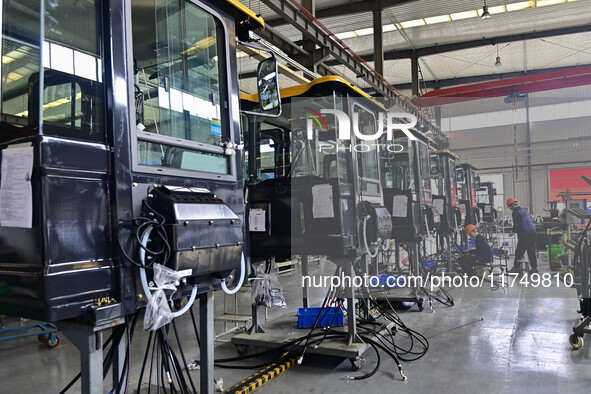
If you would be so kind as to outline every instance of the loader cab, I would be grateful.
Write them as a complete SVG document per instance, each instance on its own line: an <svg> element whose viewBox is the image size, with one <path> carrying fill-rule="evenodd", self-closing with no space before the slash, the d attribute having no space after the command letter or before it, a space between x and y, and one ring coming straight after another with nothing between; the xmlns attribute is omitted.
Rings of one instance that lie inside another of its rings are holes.
<svg viewBox="0 0 591 394"><path fill-rule="evenodd" d="M494 198L496 194L496 190L493 182L482 182L479 188L476 193L477 197L477 203L478 207L482 212L482 218L483 222L491 223L495 221L497 217L497 211L494 204L495 202Z"/></svg>
<svg viewBox="0 0 591 394"><path fill-rule="evenodd" d="M456 162L459 157L447 150L440 150L430 153L430 164L431 182L433 194L433 207L438 211L441 216L441 223L440 232L445 233L452 232L461 225L461 213L459 207L458 189L456 179Z"/></svg>
<svg viewBox="0 0 591 394"><path fill-rule="evenodd" d="M459 197L459 205L462 212L462 226L465 226L469 224L477 225L481 222L482 216L477 204L476 190L480 189L480 178L475 174L476 168L470 164L466 163L456 166L456 177L458 185Z"/></svg>
<svg viewBox="0 0 591 394"><path fill-rule="evenodd" d="M413 129L409 130L416 139L412 139L401 130L394 131L393 144L395 148L393 152L387 150L382 152L380 159L381 170L383 175L381 180L384 191L385 204L390 211L393 221L393 230L392 237L397 240L404 241L415 241L427 235L438 227L440 222L439 213L432 209L433 198L431 184L429 154L429 144L431 140L419 131Z"/></svg>
<svg viewBox="0 0 591 394"><path fill-rule="evenodd" d="M246 187L249 200L249 230L251 255L256 258L287 258L294 254L323 255L339 257L351 257L363 252L365 239L369 245L390 237L391 218L384 206L377 149L355 137L342 138L341 130L355 128L362 134L375 135L378 125L378 113L383 107L353 85L339 77L328 76L318 79L308 84L282 89L282 115L276 118L262 119L248 117L246 134L249 173ZM258 104L255 96L242 96L242 109L256 108Z"/></svg>
<svg viewBox="0 0 591 394"><path fill-rule="evenodd" d="M10 251L10 259L0 259L0 313L48 321L77 318L92 322L128 315L147 303L137 270L145 269L150 278L152 264L156 262L187 273L174 298L220 289L221 280L240 269L243 244L244 209L240 152L231 148L240 144L240 136L236 47L237 39L248 39L248 32L265 24L256 14L236 1L136 0L108 3L104 1L45 2L31 0L4 3L2 41L0 145L4 188L22 175L22 195L3 195L3 207L15 207L0 214L0 237L4 251ZM275 76L265 80L272 87ZM146 249L138 243L153 245Z"/></svg>

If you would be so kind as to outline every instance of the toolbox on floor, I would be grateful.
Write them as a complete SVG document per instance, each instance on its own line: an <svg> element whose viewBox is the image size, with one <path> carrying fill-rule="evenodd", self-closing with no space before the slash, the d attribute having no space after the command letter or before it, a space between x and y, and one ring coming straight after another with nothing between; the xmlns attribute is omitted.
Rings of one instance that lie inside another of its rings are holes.
<svg viewBox="0 0 591 394"><path fill-rule="evenodd" d="M320 312L321 314L315 327L319 328L329 326L334 327L344 326L344 317L343 312L340 307L334 307L324 308L315 307L311 308L298 308L298 328L312 328Z"/></svg>
<svg viewBox="0 0 591 394"><path fill-rule="evenodd" d="M406 279L405 277L401 277L383 274L379 276L379 286L384 287L394 288L400 286L404 286L406 283Z"/></svg>

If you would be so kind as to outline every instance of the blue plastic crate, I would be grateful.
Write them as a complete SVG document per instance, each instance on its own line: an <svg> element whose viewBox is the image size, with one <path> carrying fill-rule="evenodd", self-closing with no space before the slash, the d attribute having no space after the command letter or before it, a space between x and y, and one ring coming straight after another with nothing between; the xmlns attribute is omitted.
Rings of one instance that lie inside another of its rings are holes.
<svg viewBox="0 0 591 394"><path fill-rule="evenodd" d="M423 262L423 267L429 269L435 267L438 263L437 261L425 260Z"/></svg>
<svg viewBox="0 0 591 394"><path fill-rule="evenodd" d="M492 249L492 253L495 255L502 255L504 254L504 250L501 248L490 248Z"/></svg>
<svg viewBox="0 0 591 394"><path fill-rule="evenodd" d="M379 285L383 287L387 287L392 288L398 287L398 285L399 277L395 276L388 275L382 274L384 275L379 275ZM400 277L400 283L402 286L405 282L405 278L404 277ZM394 278L390 280L390 284L388 284L388 278Z"/></svg>
<svg viewBox="0 0 591 394"><path fill-rule="evenodd" d="M313 327L319 313L321 312L320 318L315 326L318 328L331 326L332 327L339 327L344 325L344 314L340 307L332 307L326 308L315 307L311 308L298 308L298 328L311 328Z"/></svg>

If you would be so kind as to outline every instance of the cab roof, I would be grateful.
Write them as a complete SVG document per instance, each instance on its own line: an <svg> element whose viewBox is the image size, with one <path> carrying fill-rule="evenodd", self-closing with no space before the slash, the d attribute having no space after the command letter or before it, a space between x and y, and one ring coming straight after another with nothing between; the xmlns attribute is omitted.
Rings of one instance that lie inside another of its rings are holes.
<svg viewBox="0 0 591 394"><path fill-rule="evenodd" d="M258 27L264 27L265 23L262 17L258 15L252 10L237 0L226 0L226 4L230 5L233 9L243 15L248 17L252 22L256 22L255 24L261 25Z"/></svg>
<svg viewBox="0 0 591 394"><path fill-rule="evenodd" d="M431 152L430 153L431 155L438 154L446 154L453 157L457 160L461 159L459 157L459 156L452 152L446 149L442 150L439 150Z"/></svg>
<svg viewBox="0 0 591 394"><path fill-rule="evenodd" d="M366 98L385 110L384 106L373 98L368 94L356 86L340 76L333 76L331 75L318 78L308 83L280 89L280 96L282 99L287 98L301 96L314 87L323 85L336 84L355 95ZM241 94L239 99L257 103L259 100L257 94Z"/></svg>

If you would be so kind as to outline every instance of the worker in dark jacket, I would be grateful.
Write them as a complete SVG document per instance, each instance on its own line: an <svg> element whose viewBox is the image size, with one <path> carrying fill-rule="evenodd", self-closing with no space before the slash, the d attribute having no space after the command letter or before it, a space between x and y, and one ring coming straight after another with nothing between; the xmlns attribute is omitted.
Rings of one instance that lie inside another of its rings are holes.
<svg viewBox="0 0 591 394"><path fill-rule="evenodd" d="M527 252L531 267L530 271L527 273L530 275L538 272L537 266L536 245L536 237L535 226L529 213L519 205L518 201L514 198L509 198L507 201L507 206L512 210L513 226L512 232L516 233L518 237L518 241L515 253L515 259L513 268L508 273L519 273L520 270L518 261L523 259L525 252Z"/></svg>
<svg viewBox="0 0 591 394"><path fill-rule="evenodd" d="M486 237L479 233L474 225L470 224L465 227L466 233L473 239L475 240L475 248L470 254L462 256L459 261L463 271L470 276L475 275L475 271L474 267L482 267L493 261L493 256L491 248Z"/></svg>

